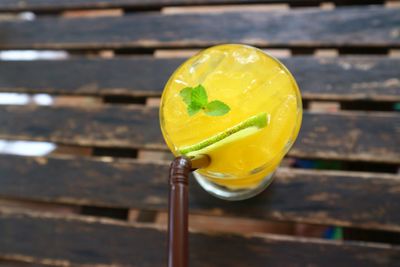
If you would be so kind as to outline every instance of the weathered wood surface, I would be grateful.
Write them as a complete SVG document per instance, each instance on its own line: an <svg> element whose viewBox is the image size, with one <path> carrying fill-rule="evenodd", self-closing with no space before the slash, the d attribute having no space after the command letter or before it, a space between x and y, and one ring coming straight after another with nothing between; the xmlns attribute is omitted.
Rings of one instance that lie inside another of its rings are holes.
<svg viewBox="0 0 400 267"><path fill-rule="evenodd" d="M321 114L305 113L303 117L302 126L298 139L299 140L293 147L289 155L301 157L314 157L330 159L338 159L363 160L373 162L381 162L400 163L400 116L396 113L370 113L344 112L336 114Z"/></svg>
<svg viewBox="0 0 400 267"><path fill-rule="evenodd" d="M50 265L45 265L38 263L34 262L36 263L29 262L25 257L15 257L11 256L9 260L3 259L0 258L0 266L3 267L47 267ZM20 259L15 259L15 258L19 258Z"/></svg>
<svg viewBox="0 0 400 267"><path fill-rule="evenodd" d="M45 258L50 262L60 260L70 264L108 264L116 266L164 266L166 261L166 235L164 231L153 228L140 226L129 226L128 224L102 220L77 218L61 219L49 217L32 217L24 215L12 215L2 214L0 218L0 255L25 255L35 259ZM379 245L356 243L332 242L315 239L298 239L284 236L264 235L246 237L230 234L216 234L190 233L190 260L191 266L243 266L243 262L249 266L335 266L398 266L400 252L399 248L386 245ZM17 239L24 242L15 242Z"/></svg>
<svg viewBox="0 0 400 267"><path fill-rule="evenodd" d="M294 4L299 3L306 3L310 4L323 2L323 0L194 0L123 0L75 0L65 1L43 0L2 0L0 3L0 11L56 11L68 9L89 9L112 8L122 7L124 8L147 9L159 8L167 6L178 6L201 5L211 5L234 4L268 3L290 3ZM352 3L357 3L361 4L370 3L382 3L378 0L367 1L363 0L353 0ZM339 0L334 0L331 2L344 2Z"/></svg>
<svg viewBox="0 0 400 267"><path fill-rule="evenodd" d="M1 106L0 111L0 139L18 139L56 142L61 144L134 148L145 148L166 149L159 127L158 112L157 108L133 106L109 106L88 108L48 107L27 106L23 107L15 106ZM400 163L400 116L396 113L341 112L335 114L313 113L305 112L301 131L298 139L289 155L310 158L319 158L349 160L361 160L392 163Z"/></svg>
<svg viewBox="0 0 400 267"><path fill-rule="evenodd" d="M191 47L202 47L220 43L246 43L264 47L268 46L279 47L319 47L323 46L334 47L353 46L376 47L400 47L400 14L399 9L390 9L382 7L365 7L339 8L332 10L313 9L275 12L236 12L220 14L188 14L166 15L151 13L112 18L71 19L51 18L42 18L32 21L0 21L0 49L23 49L36 48L40 49L127 48ZM217 22L219 27L214 27Z"/></svg>
<svg viewBox="0 0 400 267"><path fill-rule="evenodd" d="M371 229L378 229L400 231L400 176L391 174L342 172L290 169L282 168L276 174L275 180L270 188L255 198L239 202L227 202L211 197L191 179L190 190L190 211L196 213L279 220L361 227ZM28 158L13 156L0 156L0 193L1 197L62 203L114 207L166 210L168 198L167 181L168 163L147 163L131 160L116 162L108 162L79 158L68 159L54 158Z"/></svg>
<svg viewBox="0 0 400 267"><path fill-rule="evenodd" d="M63 61L35 61L29 62L7 61L0 63L0 91L7 92L36 93L65 94L72 95L103 95L107 94L137 96L160 96L164 86L170 75L185 60L181 59L159 59L141 56L106 60L102 59L75 59ZM317 58L304 56L282 59L282 61L295 76L301 90L304 99L357 100L371 100L400 101L400 59L381 57L357 57Z"/></svg>
<svg viewBox="0 0 400 267"><path fill-rule="evenodd" d="M9 137L20 139L45 140L68 144L91 145L125 147L165 148L159 126L157 108L120 106L102 106L90 108L68 108L30 107L4 106L0 108L1 117L0 122L3 126L0 131L0 137L5 138Z"/></svg>

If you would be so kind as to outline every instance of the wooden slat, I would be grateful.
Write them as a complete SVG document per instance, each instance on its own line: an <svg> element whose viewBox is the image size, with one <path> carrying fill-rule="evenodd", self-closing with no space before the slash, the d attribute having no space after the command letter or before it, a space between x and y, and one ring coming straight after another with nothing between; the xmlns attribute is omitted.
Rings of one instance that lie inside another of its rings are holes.
<svg viewBox="0 0 400 267"><path fill-rule="evenodd" d="M45 141L74 145L88 145L131 148L147 148L166 149L159 127L158 109L145 107L112 106L92 108L85 108L18 106L0 106L0 139L17 139ZM400 163L400 116L396 113L341 112L336 114L312 113L305 112L299 137L289 155L304 157L349 160L361 160L392 163Z"/></svg>
<svg viewBox="0 0 400 267"><path fill-rule="evenodd" d="M134 57L105 60L99 59L78 59L63 61L40 61L24 62L12 61L0 62L0 91L6 92L39 93L82 95L101 95L108 94L138 96L160 96L165 83L174 70L182 63L184 59L157 59L150 57ZM349 57L329 58L295 57L281 60L291 70L297 81L305 99L358 100L371 100L400 101L400 59L381 57Z"/></svg>
<svg viewBox="0 0 400 267"><path fill-rule="evenodd" d="M301 157L314 157L330 159L334 159L363 160L373 162L377 162L400 163L400 118L399 114L393 113L358 113L344 112L336 114L321 114L305 113L303 119L298 141L290 152L290 155Z"/></svg>
<svg viewBox="0 0 400 267"><path fill-rule="evenodd" d="M200 5L211 5L234 4L266 3L279 3L283 2L296 4L297 3L319 3L324 1L322 0L243 0L198 0L194 1L186 0L145 0L147 1L139 0L89 0L58 1L50 0L2 0L0 3L0 11L56 11L68 9L81 9L114 8L118 7L142 9L148 9L159 8L167 6L177 6ZM351 2L356 3L365 4L366 0L354 0ZM374 2L370 0L368 3ZM330 2L337 2L334 0ZM381 1L374 1L378 3Z"/></svg>
<svg viewBox="0 0 400 267"><path fill-rule="evenodd" d="M322 58L296 57L294 58L282 59L283 62L293 74L302 92L302 96L306 99L349 100L400 101L400 60L391 60L384 57L354 57Z"/></svg>
<svg viewBox="0 0 400 267"><path fill-rule="evenodd" d="M94 219L77 219L70 218L66 220L56 218L32 217L20 215L0 215L0 255L13 254L32 257L34 259L45 259L49 262L59 262L64 264L92 266L96 264L107 264L115 266L164 266L166 262L166 235L164 231L148 227L132 226L122 223L116 223L108 221L99 222ZM265 235L244 237L236 235L209 235L201 233L191 233L190 238L190 266L244 266L296 266L397 266L400 249L386 245L379 245L356 243L332 242L315 239L299 239L282 236ZM21 239L25 242L14 242Z"/></svg>
<svg viewBox="0 0 400 267"><path fill-rule="evenodd" d="M85 108L69 108L61 107L57 108L39 107L33 107L1 106L0 111L1 115L0 122L3 126L0 131L0 138L5 138L13 136L18 138L34 140L45 140L67 144L92 145L122 147L126 148L131 147L166 148L163 141L159 127L157 108L137 107L120 107L116 106ZM15 127L17 122L20 127Z"/></svg>
<svg viewBox="0 0 400 267"><path fill-rule="evenodd" d="M400 231L400 176L391 174L305 170L281 168L276 174L274 183L262 194L250 200L238 202L226 202L210 196L191 179L190 188L190 211L195 213L265 219L292 221L322 224L331 224L388 230ZM166 210L168 198L167 181L169 163L146 163L132 160L121 162L104 162L90 159L28 158L13 156L0 156L0 196L12 198L75 204L129 208Z"/></svg>
<svg viewBox="0 0 400 267"><path fill-rule="evenodd" d="M152 57L132 57L128 58L122 58L105 60L101 59L78 59L63 61L37 61L27 62L9 61L0 62L0 90L6 92L37 92L57 94L89 94L93 95L112 94L119 94L137 96L160 96L164 85L172 73L183 61L183 59L156 59ZM74 79L70 79L70 75L74 77Z"/></svg>
<svg viewBox="0 0 400 267"><path fill-rule="evenodd" d="M0 198L0 208L5 209L3 208L11 209L15 212L21 212L21 213L30 211L45 212L49 212L67 215L70 214L79 214L81 210L80 206L72 205L66 205L58 203L47 203L31 201L27 202L28 201L22 201L18 199L8 199Z"/></svg>
<svg viewBox="0 0 400 267"><path fill-rule="evenodd" d="M3 267L47 267L50 265L45 265L37 263L33 263L26 260L26 258L25 258L18 260L11 260L1 259L0 257L0 266Z"/></svg>
<svg viewBox="0 0 400 267"><path fill-rule="evenodd" d="M304 47L327 46L331 47L352 46L385 47L400 47L400 14L399 9L391 9L380 7L353 7L330 10L321 10L317 9L273 12L236 12L220 14L192 14L164 15L152 13L113 18L69 19L51 18L42 18L32 21L4 21L0 23L0 49L26 49L30 48L47 49L122 48L201 47L222 43L244 43L262 46ZM218 27L214 26L218 21Z"/></svg>

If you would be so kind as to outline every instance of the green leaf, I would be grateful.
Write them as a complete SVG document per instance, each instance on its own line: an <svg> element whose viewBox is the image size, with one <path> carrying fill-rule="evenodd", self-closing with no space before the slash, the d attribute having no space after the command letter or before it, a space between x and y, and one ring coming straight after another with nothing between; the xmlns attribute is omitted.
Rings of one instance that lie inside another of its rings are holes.
<svg viewBox="0 0 400 267"><path fill-rule="evenodd" d="M201 106L194 102L190 103L187 107L187 111L190 117L191 116L192 116L199 112L202 108Z"/></svg>
<svg viewBox="0 0 400 267"><path fill-rule="evenodd" d="M230 111L230 107L221 101L217 100L214 100L207 104L205 108L205 113L210 116L221 116L229 112Z"/></svg>
<svg viewBox="0 0 400 267"><path fill-rule="evenodd" d="M190 105L191 101L191 95L192 89L191 87L187 87L185 88L180 91L180 95L185 103L188 105Z"/></svg>
<svg viewBox="0 0 400 267"><path fill-rule="evenodd" d="M212 101L208 104L208 98L207 93L204 87L200 84L195 87L187 87L182 89L179 93L183 100L187 106L187 111L189 116L193 116L201 110L204 110L205 113L210 116L221 116L229 112L230 110L229 106L222 102L217 100Z"/></svg>
<svg viewBox="0 0 400 267"><path fill-rule="evenodd" d="M194 103L202 108L206 106L208 102L208 98L207 93L204 87L200 84L198 86L193 88L191 91L191 103Z"/></svg>

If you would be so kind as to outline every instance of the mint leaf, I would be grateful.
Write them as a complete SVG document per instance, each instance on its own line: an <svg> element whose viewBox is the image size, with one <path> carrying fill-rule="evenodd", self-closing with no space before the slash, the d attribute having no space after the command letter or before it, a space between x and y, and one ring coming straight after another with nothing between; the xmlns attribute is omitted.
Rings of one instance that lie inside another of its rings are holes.
<svg viewBox="0 0 400 267"><path fill-rule="evenodd" d="M221 101L217 100L212 101L208 104L208 98L207 93L204 87L200 84L195 87L187 87L181 90L179 93L187 107L187 111L189 116L193 116L201 110L203 110L207 115L212 116L222 116L230 111L230 107Z"/></svg>
<svg viewBox="0 0 400 267"><path fill-rule="evenodd" d="M196 87L192 88L191 93L191 104L193 104L194 103L202 108L206 106L208 102L208 98L207 93L204 87L200 84Z"/></svg>
<svg viewBox="0 0 400 267"><path fill-rule="evenodd" d="M190 105L191 101L191 97L192 89L191 87L187 87L185 88L180 91L180 95L185 103L188 105Z"/></svg>
<svg viewBox="0 0 400 267"><path fill-rule="evenodd" d="M187 107L187 111L190 117L191 116L192 116L199 112L202 108L203 107L194 102L190 103Z"/></svg>
<svg viewBox="0 0 400 267"><path fill-rule="evenodd" d="M205 113L210 116L221 116L229 112L230 111L230 107L221 101L217 100L214 100L207 104L205 108Z"/></svg>

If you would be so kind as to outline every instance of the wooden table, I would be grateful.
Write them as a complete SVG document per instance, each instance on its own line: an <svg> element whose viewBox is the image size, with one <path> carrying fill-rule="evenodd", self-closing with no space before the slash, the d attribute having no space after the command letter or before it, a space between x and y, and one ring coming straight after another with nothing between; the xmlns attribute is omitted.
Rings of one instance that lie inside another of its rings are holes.
<svg viewBox="0 0 400 267"><path fill-rule="evenodd" d="M194 182L190 185L190 209L191 213L190 262L194 266L400 266L400 177L398 173L400 161L400 12L397 1L334 1L337 6L319 1L271 0L259 1L247 0L117 0L84 0L64 1L42 0L1 0L0 5L0 50L58 50L67 52L67 58L55 60L0 61L0 91L31 94L52 94L54 105L0 105L0 138L6 140L45 141L55 143L58 148L48 155L31 157L2 154L0 160L0 266L164 266L166 262L166 244L167 170L171 157L163 141L158 124L158 105L163 86L170 74L185 58L201 48L221 43L245 43L258 46L281 58L297 79L304 99L304 120L299 138L278 172L272 186L259 196L247 201L231 203L212 198ZM338 241L309 236L299 236L286 230L274 235L269 226L288 229L299 225L340 226L348 236ZM21 11L33 11L37 16L31 21L32 14L18 15ZM365 2L378 4L369 7Z"/></svg>

